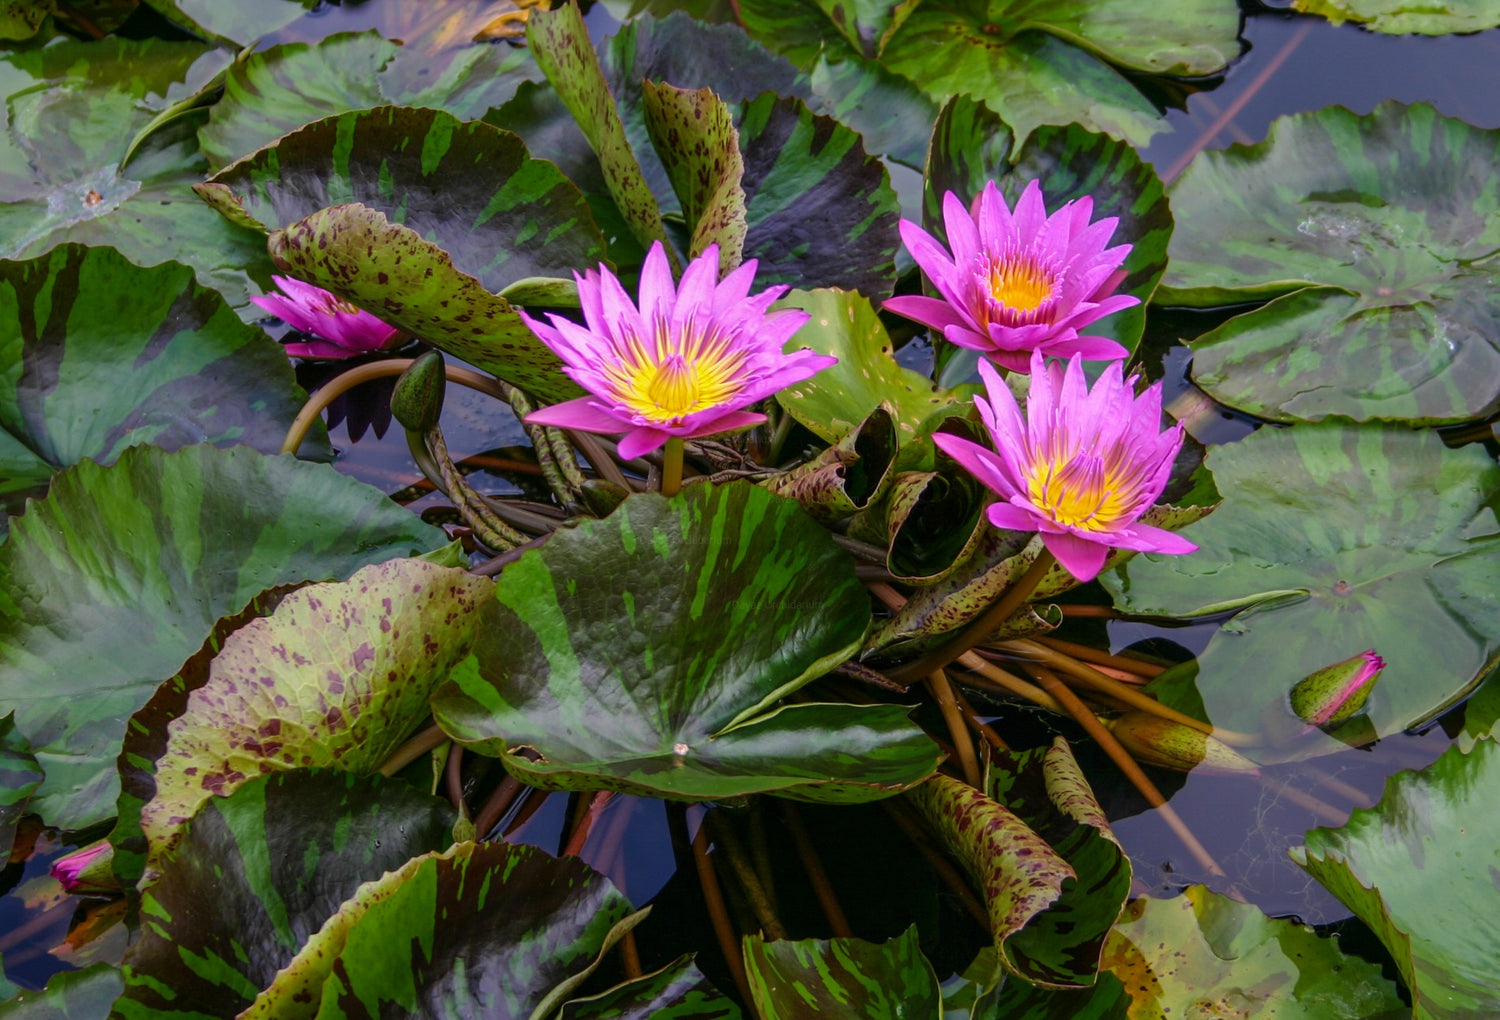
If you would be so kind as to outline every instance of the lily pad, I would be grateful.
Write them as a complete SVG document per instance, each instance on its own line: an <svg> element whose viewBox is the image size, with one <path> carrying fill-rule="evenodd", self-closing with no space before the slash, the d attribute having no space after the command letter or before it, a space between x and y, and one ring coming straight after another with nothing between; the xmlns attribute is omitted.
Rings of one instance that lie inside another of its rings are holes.
<svg viewBox="0 0 1500 1020"><path fill-rule="evenodd" d="M1079 987L1093 984L1106 937L1130 891L1130 862L1120 847L1065 741L1057 737L1051 747L1004 757L989 782L991 796L939 774L909 796L983 890L999 960L1007 970L1029 982L1050 987Z"/></svg>
<svg viewBox="0 0 1500 1020"><path fill-rule="evenodd" d="M805 309L813 318L788 342L789 349L810 348L818 352L838 356L838 363L803 381L778 391L775 399L805 428L829 443L840 441L882 404L888 405L896 424L898 439L902 444L916 437L924 423L948 413L965 413L977 388L968 385L944 391L923 375L896 362L890 337L869 299L858 293L834 289L792 290L775 307Z"/></svg>
<svg viewBox="0 0 1500 1020"><path fill-rule="evenodd" d="M16 731L12 712L0 717L0 860L9 860L17 822L26 810L28 799L42 780L42 771L24 740ZM4 970L0 969L0 981Z"/></svg>
<svg viewBox="0 0 1500 1020"><path fill-rule="evenodd" d="M573 269L599 263L606 249L581 193L549 162L532 159L519 137L481 122L465 123L440 110L381 107L324 118L225 168L198 189L202 197L231 216L247 216L270 230L284 228L329 206L358 202L383 213L391 223L403 224L446 251L462 269L494 293L524 278L554 276L570 278Z"/></svg>
<svg viewBox="0 0 1500 1020"><path fill-rule="evenodd" d="M156 767L156 794L142 809L141 827L148 839L148 869L158 867L180 838L182 826L209 798L226 795L253 775L299 767L335 767L358 773L373 773L426 716L428 693L468 651L477 608L491 597L493 583L463 571L408 558L364 567L344 582L310 585L287 596L269 617L251 621L230 636L211 665L208 683L189 695L184 713L173 721L164 753Z"/></svg>
<svg viewBox="0 0 1500 1020"><path fill-rule="evenodd" d="M1368 924L1389 950L1412 997L1412 1015L1421 1020L1493 1015L1500 1011L1500 990L1495 981L1493 961L1500 956L1500 895L1494 878L1500 871L1500 823L1493 808L1500 796L1500 743L1483 739L1467 754L1453 747L1424 771L1399 773L1388 780L1382 801L1372 809L1356 809L1342 829L1311 829L1304 847L1292 850L1294 859Z"/></svg>
<svg viewBox="0 0 1500 1020"><path fill-rule="evenodd" d="M679 800L720 800L764 791L804 800L861 801L887 796L928 777L939 759L936 745L908 721L902 707L773 703L854 654L869 619L868 599L847 555L792 501L743 482L724 486L694 485L670 500L653 495L634 495L608 518L561 531L505 568L498 581L496 601L483 609L473 656L433 696L434 715L446 732L482 753L501 756L507 770L528 783L554 789L612 789Z"/></svg>
<svg viewBox="0 0 1500 1020"><path fill-rule="evenodd" d="M123 987L121 971L107 964L99 963L81 970L57 973L48 982L45 990L38 992L24 991L16 998L0 1003L0 1020L105 1020Z"/></svg>
<svg viewBox="0 0 1500 1020"><path fill-rule="evenodd" d="M735 1004L716 989L688 957L682 957L658 971L595 996L571 1000L565 1004L559 1014L560 1020L740 1020L742 1013Z"/></svg>
<svg viewBox="0 0 1500 1020"><path fill-rule="evenodd" d="M1480 32L1500 25L1500 4L1492 0L1463 0L1459 3L1439 4L1414 4L1406 0L1293 0L1293 9L1310 14L1321 15L1337 25L1350 20L1369 30L1390 34L1442 35L1456 33Z"/></svg>
<svg viewBox="0 0 1500 1020"><path fill-rule="evenodd" d="M334 914L242 1016L247 1020L424 1015L449 1017L456 1002L465 1014L505 1020L551 1015L567 997L566 990L593 970L601 954L644 913L632 914L630 904L609 881L572 856L556 860L533 847L465 842L444 853L423 855L363 886Z"/></svg>
<svg viewBox="0 0 1500 1020"><path fill-rule="evenodd" d="M0 258L28 258L68 241L117 248L126 259L146 267L174 259L192 267L201 285L218 290L236 310L248 307L248 295L264 289L271 270L261 237L206 210L190 191L206 169L193 134L198 115L172 121L148 137L125 166L119 166L134 136L200 79L200 68L217 68L223 57L198 44L109 39L93 43L68 42L0 57L0 92L9 114L0 133Z"/></svg>
<svg viewBox="0 0 1500 1020"><path fill-rule="evenodd" d="M1412 726L1452 703L1488 672L1500 651L1500 596L1492 582L1500 565L1500 531L1493 511L1500 497L1500 469L1479 446L1449 450L1435 434L1379 426L1312 425L1259 431L1209 457L1224 503L1212 516L1182 532L1201 547L1184 557L1137 556L1101 579L1123 612L1191 617L1235 611L1200 656L1197 688L1209 721L1232 730L1259 732L1265 712L1280 710L1292 686L1314 670L1374 647L1388 666L1369 703L1370 719L1381 736ZM1314 731L1307 738L1326 751L1343 745ZM1289 755L1265 747L1251 755L1264 762Z"/></svg>
<svg viewBox="0 0 1500 1020"><path fill-rule="evenodd" d="M855 938L788 940L769 941L753 933L744 939L743 952L751 994L761 1017L816 1017L831 1020L877 1020L881 1018L934 1017L940 1015L941 991L933 966L921 952L915 925L890 941L879 944Z"/></svg>
<svg viewBox="0 0 1500 1020"><path fill-rule="evenodd" d="M354 202L321 210L271 235L267 244L276 263L300 279L322 286L407 332L509 382L543 402L557 402L581 395L581 388L562 373L560 360L531 332L507 300L489 291L480 281L454 264L453 256L408 227L390 222L382 212Z"/></svg>
<svg viewBox="0 0 1500 1020"><path fill-rule="evenodd" d="M302 17L312 5L315 0L239 0L233 3L217 3L212 0L144 0L147 4L169 19L197 35L218 39L238 47L249 46L262 37Z"/></svg>
<svg viewBox="0 0 1500 1020"><path fill-rule="evenodd" d="M1393 984L1381 975L1380 966L1341 951L1336 939L1319 936L1311 927L1289 920L1268 918L1254 905L1236 902L1200 886L1191 886L1179 897L1168 899L1139 898L1128 904L1107 943L1103 968L1120 980L1132 1002L1129 1016L1251 1016L1268 1020L1396 1020L1407 1015Z"/></svg>
<svg viewBox="0 0 1500 1020"><path fill-rule="evenodd" d="M1087 197L1093 202L1092 219L1118 218L1110 243L1132 245L1122 267L1127 274L1116 292L1137 296L1142 303L1090 324L1086 332L1114 339L1133 352L1144 330L1145 310L1167 266L1167 248L1175 226L1163 186L1151 164L1143 162L1133 146L1077 126L1038 128L1021 142L998 116L970 97L956 97L943 108L934 128L927 163L923 218L929 231L942 238L942 197L953 190L968 208L990 180L995 180L1012 208L1029 182L1038 180L1049 211L1054 211L1064 203Z"/></svg>
<svg viewBox="0 0 1500 1020"><path fill-rule="evenodd" d="M0 506L17 513L25 496L41 495L54 472L88 457L109 464L128 446L148 442L170 451L192 443L245 444L267 453L279 452L287 427L305 401L284 352L259 329L243 324L217 293L199 286L189 268L173 262L141 269L112 249L67 244L26 262L0 262L0 376L9 381L0 399ZM326 438L320 424L306 453L327 456Z"/></svg>
<svg viewBox="0 0 1500 1020"><path fill-rule="evenodd" d="M49 823L65 829L81 828L111 817L119 783L114 767L127 719L199 646L221 616L241 610L258 592L277 584L345 574L367 563L436 548L444 537L370 487L341 476L332 467L238 449L192 446L172 453L144 445L127 449L111 467L85 460L55 476L49 495L12 522L12 534L0 551L0 702L14 706L16 723L47 775L31 804Z"/></svg>
<svg viewBox="0 0 1500 1020"><path fill-rule="evenodd" d="M1492 257L1500 245L1500 130L1483 130L1441 115L1430 105L1387 102L1365 117L1338 106L1277 120L1264 143L1201 154L1172 187L1171 200L1179 225L1170 245L1171 262L1158 301L1205 306L1280 296L1269 305L1236 318L1204 339L1195 357L1194 378L1220 401L1277 420L1306 420L1332 415L1410 419L1425 422L1456 421L1493 414L1500 402L1500 263Z"/></svg>
<svg viewBox="0 0 1500 1020"><path fill-rule="evenodd" d="M410 857L450 847L454 813L447 803L397 781L319 770L299 770L253 778L226 797L213 799L196 815L159 881L145 891L142 902L143 931L126 952L124 966L127 988L113 1015L121 1018L232 1017L246 1007L361 883L403 866Z"/></svg>

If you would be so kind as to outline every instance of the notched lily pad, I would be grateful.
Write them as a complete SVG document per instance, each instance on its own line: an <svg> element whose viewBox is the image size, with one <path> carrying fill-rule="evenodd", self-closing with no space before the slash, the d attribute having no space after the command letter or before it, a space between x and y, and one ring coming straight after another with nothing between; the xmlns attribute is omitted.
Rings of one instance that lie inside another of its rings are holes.
<svg viewBox="0 0 1500 1020"><path fill-rule="evenodd" d="M1441 115L1430 105L1386 102L1364 117L1338 106L1279 119L1261 144L1201 154L1172 187L1171 200L1179 225L1170 245L1171 262L1158 301L1209 306L1277 296L1277 301L1238 317L1201 339L1195 353L1194 378L1216 399L1254 414L1282 421L1313 420L1334 415L1431 423L1460 421L1494 414L1500 403L1500 264L1493 256L1500 247L1500 130L1484 130Z"/></svg>
<svg viewBox="0 0 1500 1020"><path fill-rule="evenodd" d="M428 693L467 652L478 609L492 596L493 583L462 571L407 558L365 567L345 582L310 585L287 596L269 617L253 620L230 636L210 667L208 683L189 695L185 713L170 724L170 736L156 771L156 794L142 809L141 826L148 839L148 869L159 866L181 837L182 826L209 798L226 795L252 775L301 767L335 767L357 773L373 773L425 716Z"/></svg>
<svg viewBox="0 0 1500 1020"><path fill-rule="evenodd" d="M150 446L130 447L108 468L86 459L54 477L49 495L12 521L12 533L0 552L0 702L14 707L17 728L25 735L47 776L31 803L52 825L75 830L112 816L119 784L115 764L127 720L199 647L221 616L240 611L257 593L276 585L349 573L364 564L439 547L445 537L372 488L340 475L330 466L259 454L247 448L188 447L172 453Z"/></svg>
<svg viewBox="0 0 1500 1020"><path fill-rule="evenodd" d="M1369 718L1380 736L1420 723L1461 696L1489 671L1500 654L1500 597L1492 580L1500 567L1500 530L1493 510L1500 497L1500 469L1480 447L1448 449L1435 434L1389 427L1322 425L1260 431L1211 453L1210 462L1224 504L1210 517L1183 532L1201 548L1187 557L1138 556L1101 579L1122 612L1193 617L1236 610L1200 657L1197 690L1209 720L1232 731L1259 732L1265 712L1284 703L1292 686L1313 671L1372 647L1387 661L1386 672L1370 699ZM1266 762L1344 746L1314 730L1294 748L1262 747L1251 756Z"/></svg>
<svg viewBox="0 0 1500 1020"><path fill-rule="evenodd" d="M858 801L887 796L925 778L937 766L937 746L908 721L902 707L807 704L773 707L776 701L849 657L857 647L869 618L868 597L854 576L852 561L797 504L748 484L694 485L670 501L654 495L634 495L609 517L560 532L507 567L498 580L496 601L484 609L473 656L433 695L434 716L448 733L482 753L500 755L507 769L528 783L554 789L614 789L679 800L719 800L763 791L806 800Z"/></svg>

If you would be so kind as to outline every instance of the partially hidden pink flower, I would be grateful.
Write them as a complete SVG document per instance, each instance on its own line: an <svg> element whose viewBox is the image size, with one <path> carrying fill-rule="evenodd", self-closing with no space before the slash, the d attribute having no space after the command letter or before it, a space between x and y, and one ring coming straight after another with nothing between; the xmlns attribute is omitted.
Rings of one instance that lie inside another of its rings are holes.
<svg viewBox="0 0 1500 1020"><path fill-rule="evenodd" d="M1127 349L1107 337L1080 335L1079 330L1098 319L1139 303L1138 297L1113 294L1127 273L1120 268L1132 245L1106 247L1119 220L1112 216L1090 223L1093 205L1088 196L1067 203L1048 217L1038 182L1029 182L1012 212L992 180L974 201L972 214L952 191L943 200L944 224L951 252L918 225L903 219L899 226L903 242L941 297L899 296L885 301L884 308L926 325L956 345L978 351L1006 370L1026 372L1033 351L1056 357L1079 355L1090 360L1125 358Z"/></svg>
<svg viewBox="0 0 1500 1020"><path fill-rule="evenodd" d="M399 329L386 323L371 313L357 307L322 288L287 277L273 275L272 279L284 294L271 293L249 298L252 302L299 330L319 339L285 344L288 355L325 359L345 359L389 349L399 345L404 338Z"/></svg>
<svg viewBox="0 0 1500 1020"><path fill-rule="evenodd" d="M112 869L113 847L106 839L102 839L53 861L50 873L63 887L66 892L91 892L118 888Z"/></svg>
<svg viewBox="0 0 1500 1020"><path fill-rule="evenodd" d="M526 422L598 433L623 434L618 453L627 460L652 452L674 437L693 438L743 428L766 421L766 415L742 409L837 362L837 358L804 349L786 354L783 347L811 316L796 308L767 313L770 305L787 289L783 285L749 296L757 262L749 260L718 281L719 249L712 244L686 267L679 285L675 285L662 245L654 242L642 267L639 305L632 301L614 274L604 266L576 276L585 325L552 314L550 326L521 313L523 320L564 363L564 372L591 394L538 410L527 416Z"/></svg>
<svg viewBox="0 0 1500 1020"><path fill-rule="evenodd" d="M975 404L996 448L992 450L955 436L936 433L933 441L1002 498L987 509L990 522L998 528L1038 532L1046 548L1081 582L1095 578L1111 548L1177 554L1193 552L1197 546L1170 531L1137 522L1162 493L1182 442L1181 424L1161 432L1161 391L1159 382L1135 396L1135 377L1122 381L1121 362L1111 363L1090 391L1080 357L1049 365L1038 351L1030 363L1031 381L1025 417L999 374L986 361L979 364L989 400L975 396Z"/></svg>

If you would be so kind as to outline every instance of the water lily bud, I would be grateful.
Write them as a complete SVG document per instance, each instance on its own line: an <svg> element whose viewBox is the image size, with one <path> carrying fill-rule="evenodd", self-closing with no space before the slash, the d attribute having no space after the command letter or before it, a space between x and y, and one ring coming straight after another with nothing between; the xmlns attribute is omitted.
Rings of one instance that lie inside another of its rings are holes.
<svg viewBox="0 0 1500 1020"><path fill-rule="evenodd" d="M397 380L391 398L391 412L404 428L412 432L425 433L437 426L445 397L446 377L443 357L437 351L428 351L416 359Z"/></svg>
<svg viewBox="0 0 1500 1020"><path fill-rule="evenodd" d="M1363 710L1369 695L1386 663L1373 649L1315 671L1296 684L1290 695L1291 709L1303 722L1326 729L1343 723Z"/></svg>
<svg viewBox="0 0 1500 1020"><path fill-rule="evenodd" d="M113 847L107 840L100 840L54 861L50 874L60 882L66 891L72 893L91 893L117 891L120 886L113 873Z"/></svg>
<svg viewBox="0 0 1500 1020"><path fill-rule="evenodd" d="M1213 773L1258 774L1259 766L1223 742L1200 731L1144 711L1131 711L1105 723L1117 740L1137 759L1145 763L1186 772L1194 770Z"/></svg>

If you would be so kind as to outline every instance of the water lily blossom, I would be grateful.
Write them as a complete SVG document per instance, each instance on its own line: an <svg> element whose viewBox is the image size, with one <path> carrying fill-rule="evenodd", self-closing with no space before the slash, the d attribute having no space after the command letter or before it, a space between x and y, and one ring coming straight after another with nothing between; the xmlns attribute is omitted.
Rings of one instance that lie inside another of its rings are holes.
<svg viewBox="0 0 1500 1020"><path fill-rule="evenodd" d="M564 362L564 371L590 394L528 414L526 422L596 433L624 434L617 449L626 460L651 453L668 442L740 429L766 421L765 415L743 409L837 362L837 358L805 349L784 354L784 346L811 316L800 310L767 311L787 288L776 286L750 297L757 262L747 261L718 281L718 245L711 245L685 268L680 284L675 286L664 251L659 241L652 245L642 268L639 305L632 301L614 274L604 266L576 276L585 325L552 314L550 326L521 313L525 322Z"/></svg>
<svg viewBox="0 0 1500 1020"><path fill-rule="evenodd" d="M1079 330L1098 319L1139 303L1137 297L1113 293L1127 273L1120 268L1132 245L1107 246L1118 220L1110 216L1091 223L1092 199L1087 196L1067 203L1048 217L1037 181L1027 184L1013 212L992 180L974 201L972 213L952 191L943 198L943 215L951 252L917 224L903 219L899 225L903 242L941 297L899 296L885 301L884 308L930 327L955 345L976 350L1006 370L1026 372L1033 351L1060 358L1079 355L1090 360L1125 358L1127 349L1107 337L1080 335Z"/></svg>
<svg viewBox="0 0 1500 1020"><path fill-rule="evenodd" d="M325 289L287 277L273 275L272 280L282 292L250 297L251 301L295 328L318 339L285 344L287 353L294 356L334 360L345 359L389 349L402 343L405 337L397 328L386 323L376 316L345 301Z"/></svg>
<svg viewBox="0 0 1500 1020"><path fill-rule="evenodd" d="M1161 432L1161 391L1159 382L1136 397L1133 378L1122 381L1121 362L1111 363L1090 390L1079 357L1049 366L1039 351L1030 362L1031 384L1025 417L999 374L986 361L979 364L989 400L975 396L975 404L996 448L992 450L955 436L935 434L933 441L1002 498L987 509L989 520L998 528L1038 532L1046 549L1081 582L1095 578L1111 548L1177 554L1195 551L1196 545L1170 531L1139 523L1140 516L1157 503L1182 442L1181 424Z"/></svg>

